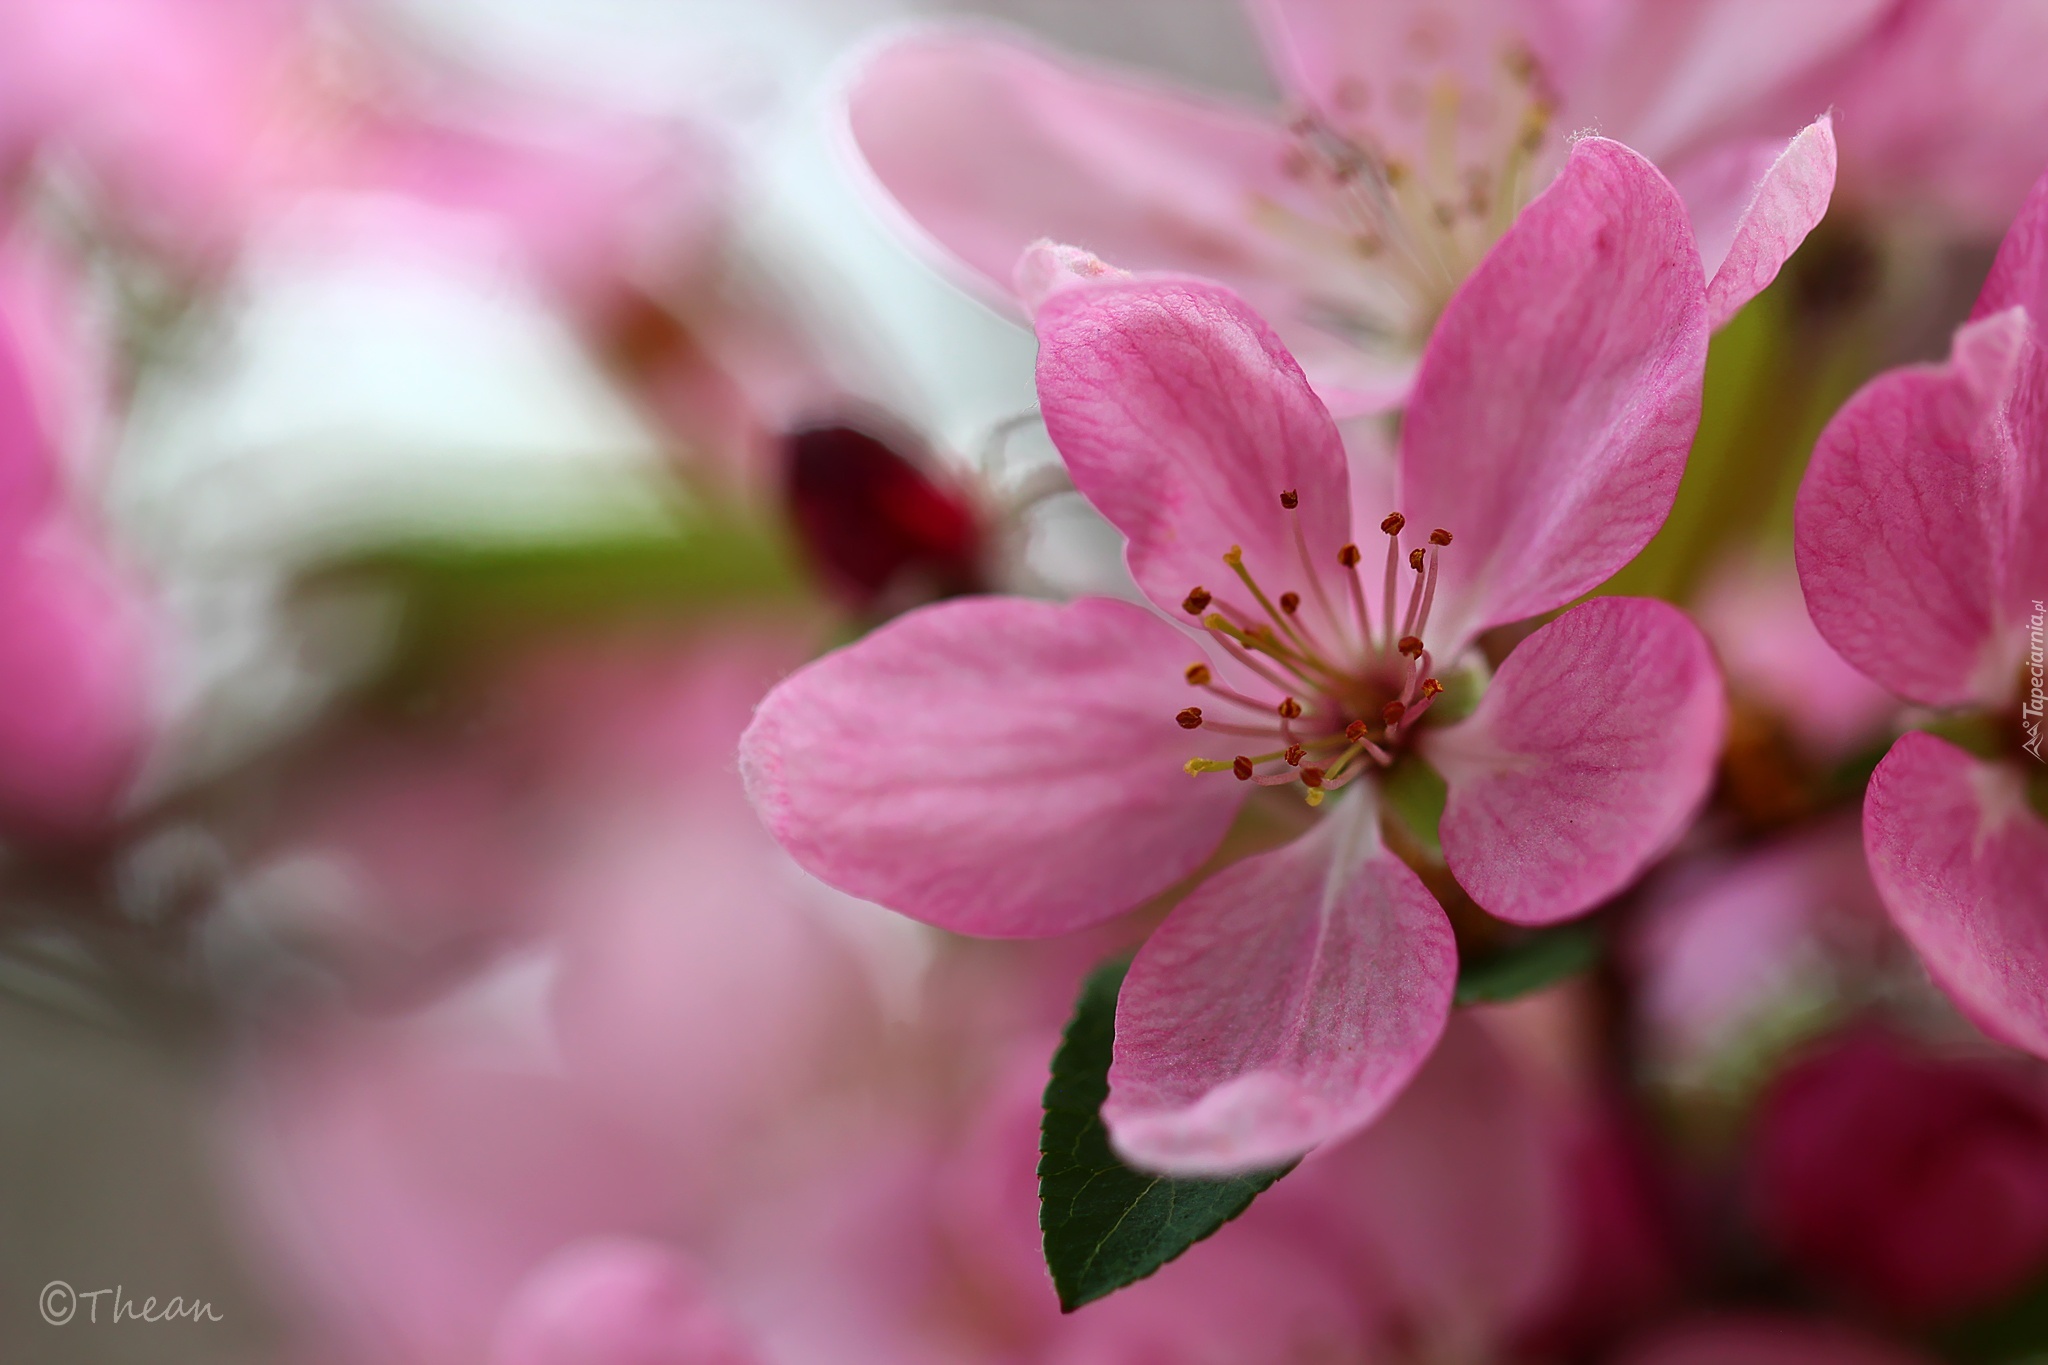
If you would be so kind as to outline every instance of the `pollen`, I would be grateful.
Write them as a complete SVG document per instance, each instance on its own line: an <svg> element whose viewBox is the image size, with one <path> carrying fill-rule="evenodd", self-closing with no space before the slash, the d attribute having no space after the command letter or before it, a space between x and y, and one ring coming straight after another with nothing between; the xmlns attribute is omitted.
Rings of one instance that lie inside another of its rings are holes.
<svg viewBox="0 0 2048 1365"><path fill-rule="evenodd" d="M1425 569L1425 551L1419 546L1410 551L1408 562L1410 566L1415 572L1420 573Z"/></svg>
<svg viewBox="0 0 2048 1365"><path fill-rule="evenodd" d="M1298 743L1288 747L1283 754L1284 761L1290 766L1299 766L1308 754L1306 748Z"/></svg>
<svg viewBox="0 0 2048 1365"><path fill-rule="evenodd" d="M1352 543L1347 543L1341 547L1338 553L1338 563L1345 568L1354 568L1361 562L1362 556L1358 546Z"/></svg>
<svg viewBox="0 0 2048 1365"><path fill-rule="evenodd" d="M1426 698L1440 694L1445 690L1444 686L1437 678L1425 678L1421 686L1421 695Z"/></svg>
<svg viewBox="0 0 2048 1365"><path fill-rule="evenodd" d="M1393 512L1383 519L1380 529L1385 533L1391 536L1398 535L1405 526L1405 518L1400 512Z"/></svg>
<svg viewBox="0 0 2048 1365"><path fill-rule="evenodd" d="M1297 490L1289 489L1280 493L1280 504L1284 510L1293 510L1298 507L1299 499Z"/></svg>
<svg viewBox="0 0 2048 1365"><path fill-rule="evenodd" d="M1390 726L1400 723L1408 708L1398 699L1386 703L1382 709L1382 717L1385 723Z"/></svg>
<svg viewBox="0 0 2048 1365"><path fill-rule="evenodd" d="M1314 766L1308 766L1300 769L1299 776L1304 785L1312 789L1321 787L1324 779L1324 770Z"/></svg>
<svg viewBox="0 0 2048 1365"><path fill-rule="evenodd" d="M1191 616L1200 616L1208 607L1213 599L1211 594L1204 588L1198 585L1189 592L1182 605L1184 611Z"/></svg>
<svg viewBox="0 0 2048 1365"><path fill-rule="evenodd" d="M1278 600L1281 610L1291 616L1298 611L1301 599L1299 594L1291 591L1282 593Z"/></svg>
<svg viewBox="0 0 2048 1365"><path fill-rule="evenodd" d="M1292 697L1287 697L1280 702L1277 708L1278 714L1284 718L1291 719L1299 718L1303 714L1303 709L1298 701Z"/></svg>
<svg viewBox="0 0 2048 1365"><path fill-rule="evenodd" d="M1438 547L1447 546L1452 543L1453 536L1447 529L1437 528L1431 531L1429 538L1429 543Z"/></svg>
<svg viewBox="0 0 2048 1365"><path fill-rule="evenodd" d="M1367 738L1369 728L1363 719L1353 721L1345 728L1344 737L1352 743L1358 743Z"/></svg>
<svg viewBox="0 0 2048 1365"><path fill-rule="evenodd" d="M1205 686L1212 682L1213 676L1211 669L1204 663L1198 662L1188 666L1184 673L1187 684L1194 686Z"/></svg>
<svg viewBox="0 0 2048 1365"><path fill-rule="evenodd" d="M1398 650L1403 656L1411 658L1418 658L1424 650L1423 641L1418 637L1409 635L1401 638L1398 644Z"/></svg>
<svg viewBox="0 0 2048 1365"><path fill-rule="evenodd" d="M1249 781L1253 775L1253 763L1248 756L1239 755L1232 760L1231 769L1235 777L1241 781Z"/></svg>
<svg viewBox="0 0 2048 1365"><path fill-rule="evenodd" d="M1199 707L1187 707L1176 714L1176 722L1182 728L1192 730L1200 727L1203 722L1203 713Z"/></svg>

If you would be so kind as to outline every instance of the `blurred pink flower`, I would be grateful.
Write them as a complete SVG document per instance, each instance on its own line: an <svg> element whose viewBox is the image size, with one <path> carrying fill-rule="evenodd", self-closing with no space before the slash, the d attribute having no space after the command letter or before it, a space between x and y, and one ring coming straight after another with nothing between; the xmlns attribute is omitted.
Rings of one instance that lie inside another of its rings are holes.
<svg viewBox="0 0 2048 1365"><path fill-rule="evenodd" d="M50 333L34 328L16 331L12 294L0 296L0 824L17 833L64 836L86 833L114 814L140 764L153 728L150 682L152 621L139 588L116 566L69 501L67 463L55 442L56 394L69 357L27 353L25 343L49 340ZM0 273L13 278L12 261L0 265Z"/></svg>
<svg viewBox="0 0 2048 1365"><path fill-rule="evenodd" d="M265 142L286 135L284 114L312 69L303 41L304 0L69 0L62 4L11 3L0 8L0 162L19 163L44 148L83 169L92 188L104 196L128 230L181 256L216 257L238 237L276 154Z"/></svg>
<svg viewBox="0 0 2048 1365"><path fill-rule="evenodd" d="M1621 1365L1934 1365L1930 1358L1904 1346L1875 1338L1850 1328L1818 1320L1753 1315L1705 1321L1667 1330L1622 1354Z"/></svg>
<svg viewBox="0 0 2048 1365"><path fill-rule="evenodd" d="M1886 1312L1916 1318L1982 1308L2021 1288L2048 1264L2048 1087L2040 1073L2005 1060L1943 1058L1867 1025L1837 1038L1778 1075L1755 1116L1751 1188L1759 1219L1776 1246L1805 1271Z"/></svg>
<svg viewBox="0 0 2048 1365"><path fill-rule="evenodd" d="M1896 699L1836 653L1813 626L1791 564L1732 563L1705 584L1694 609L1699 622L1716 649L1733 698L1766 708L1773 718L1786 724L1811 759L1822 762L1839 761L1882 734L1884 725L1898 709Z"/></svg>
<svg viewBox="0 0 2048 1365"><path fill-rule="evenodd" d="M1566 159L1552 127L1597 128L1657 160L1683 192L1702 249L1708 322L1717 327L1765 285L1825 211L1836 167L1832 130L1826 117L1786 142L1827 100L1754 137L1754 106L1854 35L1870 0L1834 0L1767 20L1736 5L1599 6L1604 24L1566 22L1548 6L1504 0L1428 8L1395 0L1341 6L1321 0L1270 0L1250 6L1295 113L1287 120L1151 85L1135 75L1084 68L1012 40L941 30L895 42L866 65L850 94L851 132L870 169L918 227L989 285L1004 290L1020 249L1040 236L1075 243L1125 267L1187 271L1223 280L1269 318L1338 414L1399 404L1420 347L1452 292Z"/></svg>
<svg viewBox="0 0 2048 1365"><path fill-rule="evenodd" d="M1908 955L1892 932L1868 872L1857 825L1846 817L1802 832L1726 863L1689 869L1656 890L1630 944L1633 971L1638 976L1645 1049L1653 1061L1683 1083L1708 1077L1760 1038L1771 1038L1786 1019L1863 995Z"/></svg>
<svg viewBox="0 0 2048 1365"><path fill-rule="evenodd" d="M1449 781L1441 838L1451 871L1482 906L1516 923L1545 924L1583 912L1624 886L1677 836L1705 793L1724 722L1724 700L1703 638L1675 608L1642 599L1599 598L1523 641L1464 722L1418 729L1451 670L1465 667L1480 631L1559 607L1602 581L1646 542L1669 508L1698 409L1705 325L1690 232L1676 198L1651 166L1616 144L1589 138L1451 305L1426 354L1402 437L1402 498L1427 538L1388 516L1385 589L1367 608L1349 474L1335 426L1278 339L1227 289L1186 278L1102 278L1054 294L1039 312L1041 410L1078 488L1127 536L1131 574L1160 612L1195 615L1188 634L1129 602L975 599L916 611L793 676L767 698L742 743L742 766L762 817L800 862L827 881L931 924L999 938L1062 934L1131 909L1201 867L1253 788L1292 785L1313 804L1416 747ZM1447 920L1418 877L1379 842L1375 781L1363 782L1291 846L1230 866L1179 904L1139 953L1122 993L1106 1119L1125 1154L1158 1170L1212 1171L1279 1162L1371 1122L1430 1051L1447 1012L1456 956ZM1218 758L1204 730L1262 755ZM1404 559L1414 570L1405 620L1395 602ZM1210 593L1220 560L1240 582ZM1189 683L1214 714L1185 707Z"/></svg>
<svg viewBox="0 0 2048 1365"><path fill-rule="evenodd" d="M663 1243L625 1238L602 1238L574 1244L549 1259L520 1287L499 1323L489 1365L755 1365L759 1359L746 1344L683 1256Z"/></svg>
<svg viewBox="0 0 2048 1365"><path fill-rule="evenodd" d="M1034 1169L1046 1042L1034 1035L1015 1041L1018 1064L1004 1070L960 1141L899 1137L763 1214L750 1291L760 1321L776 1323L766 1355L777 1361L1013 1362L1017 1365L1119 1365L1168 1360L1187 1365L1309 1365L1330 1360L1486 1359L1555 1280L1563 1223L1559 1131L1523 1077L1473 1019L1458 1019L1414 1083L1370 1131L1319 1150L1236 1220L1151 1276L1071 1315L1062 1315L1041 1260Z"/></svg>
<svg viewBox="0 0 2048 1365"><path fill-rule="evenodd" d="M2028 805L2027 782L2040 777L2038 745L2022 750L2030 721L2040 736L2039 681L2029 686L2029 649L2038 660L2048 568L2048 355L2037 329L2048 314L2048 180L2041 182L2015 221L1946 364L1906 366L1879 376L1849 401L1822 432L1795 509L1797 561L1809 608L1822 635L1844 658L1903 699L1933 708L1982 708L2011 745L2008 757L1984 761L1927 732L1908 733L1894 745L1871 779L1864 807L1864 832L1873 878L1891 916L1956 1003L1993 1036L2048 1056L2048 823Z"/></svg>
<svg viewBox="0 0 2048 1365"><path fill-rule="evenodd" d="M2048 9L2033 0L1892 0L1881 6L1862 6L1876 15L1859 40L1830 62L1808 83L1812 98L1835 105L1843 131L1841 188L1852 203L1898 221L1916 219L1989 237L2007 225L2048 158L2048 90L2033 76L2048 48Z"/></svg>
<svg viewBox="0 0 2048 1365"><path fill-rule="evenodd" d="M479 1360L496 1332L537 1351L563 1323L558 1294L625 1317L592 1337L666 1329L633 1318L635 1296L670 1293L623 1267L611 1289L536 1269L562 1248L589 1238L637 1235L687 1250L713 1246L763 1187L798 1178L861 1123L833 1108L872 1064L882 1020L867 962L885 952L844 927L845 899L800 875L757 826L728 764L735 736L766 681L800 654L797 644L769 630L707 639L696 649L584 642L509 673L475 729L511 749L525 799L520 821L413 867L475 883L461 857L511 861L525 935L438 999L387 1020L334 1016L282 1031L245 1066L238 1112L241 1162L261 1235L285 1252L286 1297L309 1308L308 1330L345 1358L443 1365ZM402 821L390 819L358 854L379 870ZM431 818L410 838L437 838Z"/></svg>

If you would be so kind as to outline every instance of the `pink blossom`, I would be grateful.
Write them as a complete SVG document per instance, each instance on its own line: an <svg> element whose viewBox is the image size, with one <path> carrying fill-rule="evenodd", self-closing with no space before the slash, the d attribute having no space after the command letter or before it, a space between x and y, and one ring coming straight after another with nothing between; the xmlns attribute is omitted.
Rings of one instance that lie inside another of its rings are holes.
<svg viewBox="0 0 2048 1365"><path fill-rule="evenodd" d="M1452 873L1485 909L1520 924L1548 923L1583 912L1624 886L1677 835L1706 791L1725 708L1706 642L1680 612L1649 600L1596 599L1524 640L1457 725L1419 724L1446 690L1462 705L1480 688L1479 632L1559 607L1598 584L1646 542L1668 510L1699 407L1704 298L1683 207L1653 167L1617 144L1589 138L1453 302L1426 353L1401 441L1402 514L1357 521L1337 429L1276 336L1229 290L1185 277L1107 278L1054 294L1039 312L1041 410L1079 490L1128 537L1127 564L1157 613L1126 602L968 599L916 611L793 676L765 700L742 744L741 764L762 817L799 862L830 883L942 928L1006 938L1061 934L1127 911L1201 868L1252 791L1288 788L1327 809L1296 842L1227 867L1178 904L1137 956L1120 999L1107 1121L1125 1154L1157 1169L1207 1171L1280 1161L1371 1122L1432 1047L1447 1012L1456 956L1445 916L1414 873L1380 842L1376 774L1410 750L1434 764L1449 784L1441 841Z"/></svg>
<svg viewBox="0 0 2048 1365"><path fill-rule="evenodd" d="M490 1365L754 1365L759 1360L682 1254L657 1241L623 1238L600 1238L574 1244L547 1260L519 1289L499 1322Z"/></svg>
<svg viewBox="0 0 2048 1365"><path fill-rule="evenodd" d="M1790 563L1736 563L1715 574L1701 590L1695 609L1700 625L1715 646L1734 701L1763 708L1772 720L1785 726L1804 757L1816 762L1835 763L1852 755L1861 746L1883 737L1883 727L1898 710L1895 698L1837 655L1815 628L1800 593L1797 577Z"/></svg>
<svg viewBox="0 0 2048 1365"><path fill-rule="evenodd" d="M1786 1021L1861 991L1911 957L1893 933L1869 876L1856 823L1844 815L1728 861L1695 868L1654 889L1631 944L1648 1056L1681 1085L1716 1078L1731 1061L1745 1058L1756 1039L1777 1036Z"/></svg>
<svg viewBox="0 0 2048 1365"><path fill-rule="evenodd" d="M1891 1313L1923 1318L1987 1306L2023 1286L2048 1262L2048 1086L2041 1075L2008 1059L1945 1058L1873 1026L1837 1038L1777 1077L1755 1116L1751 1188L1760 1221L1776 1247L1812 1275Z"/></svg>
<svg viewBox="0 0 2048 1365"><path fill-rule="evenodd" d="M1788 143L1785 135L1826 105L1826 96L1763 137L1750 124L1758 99L1783 88L1860 32L1872 0L1832 0L1768 22L1736 4L1598 6L1600 22L1568 22L1535 0L1490 0L1429 8L1397 1L1260 0L1250 5L1293 113L1284 118L1160 87L1132 74L1084 67L1012 39L941 29L898 41L871 60L850 94L851 133L870 169L918 228L989 287L1005 291L1017 252L1036 237L1075 243L1128 268L1193 272L1225 281L1268 318L1339 414L1399 403L1419 348L1452 292L1567 158L1563 132L1590 128L1628 142L1666 167L1683 192L1700 242L1709 323L1718 326L1765 285L1825 211L1835 172L1833 131L1824 116Z"/></svg>
<svg viewBox="0 0 2048 1365"><path fill-rule="evenodd" d="M11 307L0 307L0 824L23 834L77 835L110 818L135 774L151 731L150 620L138 587L112 561L66 493L67 461L58 450L52 389L68 358L26 353L25 344L37 333L16 330Z"/></svg>
<svg viewBox="0 0 2048 1365"><path fill-rule="evenodd" d="M2048 1056L2048 825L2028 803L2026 783L2039 777L2039 700L2039 633L2048 581L2048 356L2036 328L2048 312L2048 181L2036 188L2004 241L1970 320L1957 331L1948 362L1899 368L1876 378L1848 402L1823 432L1798 497L1796 533L1799 572L1816 626L1841 656L1904 700L1934 708L1982 708L2008 748L1987 760L1922 731L1896 742L1872 778L1864 805L1865 842L1874 881L1891 916L1956 1003L1993 1036Z"/></svg>
<svg viewBox="0 0 2048 1365"><path fill-rule="evenodd" d="M1621 1354L1622 1365L1932 1365L1928 1357L1909 1349L1827 1321L1753 1315L1698 1322L1667 1330Z"/></svg>
<svg viewBox="0 0 2048 1365"><path fill-rule="evenodd" d="M800 1178L862 1126L831 1106L879 1047L880 1011L859 941L839 927L845 899L800 874L758 828L728 762L751 701L796 652L792 642L768 632L703 640L695 652L595 642L526 663L500 682L476 729L505 743L527 791L518 822L475 822L438 862L415 858L397 885L476 888L512 902L526 933L470 977L389 1018L330 1012L275 1033L245 1061L237 1103L238 1163L255 1227L275 1256L280 1285L337 1359L451 1365L487 1359L487 1353L649 1340L711 1323L728 1295L708 1266L700 1300L687 1258L708 1251L764 1188ZM681 1258L660 1263L564 1250L651 1238ZM463 857L509 861L524 884L459 869ZM347 851L374 857L394 844L393 819Z"/></svg>

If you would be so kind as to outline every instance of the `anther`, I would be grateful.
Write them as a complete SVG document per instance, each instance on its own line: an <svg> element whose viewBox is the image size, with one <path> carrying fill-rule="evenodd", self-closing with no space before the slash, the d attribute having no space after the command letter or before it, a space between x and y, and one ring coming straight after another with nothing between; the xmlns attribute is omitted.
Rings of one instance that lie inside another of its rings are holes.
<svg viewBox="0 0 2048 1365"><path fill-rule="evenodd" d="M1421 693L1424 698L1432 697L1441 693L1445 690L1444 686L1437 678L1424 678L1421 688Z"/></svg>
<svg viewBox="0 0 2048 1365"><path fill-rule="evenodd" d="M1298 505L1299 499L1297 490L1290 489L1280 493L1280 504L1284 510L1294 510Z"/></svg>
<svg viewBox="0 0 2048 1365"><path fill-rule="evenodd" d="M1312 789L1321 787L1324 779L1324 770L1314 766L1308 766L1300 769L1299 776L1304 785Z"/></svg>
<svg viewBox="0 0 2048 1365"><path fill-rule="evenodd" d="M1357 544L1347 543L1340 548L1338 555L1338 561L1342 567L1355 568L1361 561L1362 555Z"/></svg>
<svg viewBox="0 0 2048 1365"><path fill-rule="evenodd" d="M1425 552L1421 547L1417 547L1409 553L1408 560L1411 569L1420 574L1425 566Z"/></svg>
<svg viewBox="0 0 2048 1365"><path fill-rule="evenodd" d="M1422 654L1424 649L1423 641L1418 637L1411 635L1401 637L1398 643L1398 650L1404 657L1417 658Z"/></svg>
<svg viewBox="0 0 2048 1365"><path fill-rule="evenodd" d="M1248 781L1253 777L1254 766L1250 758L1246 756L1238 755L1232 761L1231 769L1234 775L1239 781Z"/></svg>
<svg viewBox="0 0 2048 1365"><path fill-rule="evenodd" d="M1300 604L1300 595L1294 592L1290 591L1282 593L1278 600L1281 610L1291 616L1297 612Z"/></svg>
<svg viewBox="0 0 2048 1365"><path fill-rule="evenodd" d="M1283 754L1284 761L1290 766L1299 766L1307 754L1307 750L1300 743L1288 747Z"/></svg>
<svg viewBox="0 0 2048 1365"><path fill-rule="evenodd" d="M1188 666L1185 672L1185 678L1188 684L1194 686L1206 686L1212 682L1213 676L1209 667L1204 663L1197 662Z"/></svg>
<svg viewBox="0 0 2048 1365"><path fill-rule="evenodd" d="M1302 716L1302 706L1292 697L1286 697L1279 704L1277 708L1278 714L1284 718L1293 719Z"/></svg>
<svg viewBox="0 0 2048 1365"><path fill-rule="evenodd" d="M1197 707L1189 707L1180 711L1176 716L1176 721L1181 728L1192 730L1201 727L1203 720L1202 711Z"/></svg>
<svg viewBox="0 0 2048 1365"><path fill-rule="evenodd" d="M1200 585L1189 592L1182 605L1185 612L1190 615L1199 616L1204 612L1213 600L1212 595Z"/></svg>
<svg viewBox="0 0 2048 1365"><path fill-rule="evenodd" d="M1446 546L1450 544L1453 538L1450 532L1442 528L1436 528L1430 534L1428 543L1438 546Z"/></svg>
<svg viewBox="0 0 2048 1365"><path fill-rule="evenodd" d="M1382 718L1386 725L1390 726L1398 724L1407 711L1406 707L1400 700L1394 700L1386 703L1382 709Z"/></svg>
<svg viewBox="0 0 2048 1365"><path fill-rule="evenodd" d="M1353 743L1358 743L1364 740L1368 734L1368 726L1364 720L1354 720L1346 728L1344 735L1347 740Z"/></svg>
<svg viewBox="0 0 2048 1365"><path fill-rule="evenodd" d="M1405 518L1399 511L1390 514L1381 522L1381 530L1391 536L1400 534L1405 525Z"/></svg>

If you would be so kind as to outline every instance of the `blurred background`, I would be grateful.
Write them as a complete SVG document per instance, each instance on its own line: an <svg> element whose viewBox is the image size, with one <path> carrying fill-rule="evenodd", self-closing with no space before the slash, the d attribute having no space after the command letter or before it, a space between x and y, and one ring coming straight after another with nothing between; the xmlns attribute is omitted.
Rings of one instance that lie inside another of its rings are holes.
<svg viewBox="0 0 2048 1365"><path fill-rule="evenodd" d="M1775 284L1716 339L1695 460L1668 530L1613 586L1690 605L1723 652L1738 717L1712 812L1664 868L1598 918L1600 949L1563 985L1463 1012L1443 1053L1388 1122L1279 1187L1240 1223L1117 1301L1062 1319L1038 1264L1032 1172L1043 1070L1085 971L1144 933L1147 912L1076 941L1009 945L948 939L806 878L757 825L731 758L754 701L780 675L907 607L960 591L1131 594L1115 534L1071 493L1035 415L1029 330L928 245L863 164L842 113L851 73L910 24L961 20L1259 108L1282 99L1243 8L1217 0L0 0L0 1357L31 1362L1015 1362L1649 1360L1719 1360L2048 1359L2048 1085L1953 1013L1886 927L1862 866L1854 802L1897 717L1810 629L1789 569L1789 502L1811 439L1841 398L1881 366L1944 353L2018 196L2003 180L1962 211L1943 176L1863 174ZM38 1293L50 1282L209 1302L219 1321L50 1325ZM1999 113L1936 111L2036 171L2048 122L2017 96ZM1692 1324L1768 1322L1795 1343L1686 1356ZM1934 52L1942 6L1868 4L1888 39ZM2048 17L2019 4L2004 59L2038 72ZM1885 167L1985 156L1938 130ZM1982 65L1962 49L1929 57L1957 85Z"/></svg>

